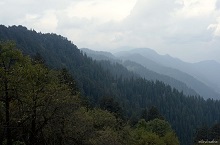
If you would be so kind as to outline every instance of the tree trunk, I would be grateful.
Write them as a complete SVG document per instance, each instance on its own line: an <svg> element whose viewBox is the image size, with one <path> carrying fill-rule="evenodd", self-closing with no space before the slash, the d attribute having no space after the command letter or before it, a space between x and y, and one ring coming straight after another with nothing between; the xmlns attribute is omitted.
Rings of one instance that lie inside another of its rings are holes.
<svg viewBox="0 0 220 145"><path fill-rule="evenodd" d="M37 116L36 111L36 99L34 96L33 102L34 100L34 105L32 109L33 113L32 111L33 115L32 113L31 129L30 140L30 145L35 145L36 143L36 114Z"/></svg>
<svg viewBox="0 0 220 145"><path fill-rule="evenodd" d="M5 107L6 111L5 109L6 113L5 111L6 115L5 113L6 117L6 133L7 145L12 145L11 131L10 124L10 100L8 92L8 81L9 80L5 79Z"/></svg>

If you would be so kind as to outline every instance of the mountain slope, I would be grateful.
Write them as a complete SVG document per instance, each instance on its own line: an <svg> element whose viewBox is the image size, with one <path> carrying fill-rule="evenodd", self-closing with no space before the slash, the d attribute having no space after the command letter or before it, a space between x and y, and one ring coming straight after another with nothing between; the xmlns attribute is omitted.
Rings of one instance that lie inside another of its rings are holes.
<svg viewBox="0 0 220 145"><path fill-rule="evenodd" d="M171 77L154 72L150 70L149 70L141 65L137 63L130 61L124 61L123 64L125 67L134 72L138 74L144 78L148 80L151 80L156 81L156 80L164 82L164 83L169 85L173 88L175 88L181 92L182 90L185 95L192 95L197 96L198 94L197 92L192 89L188 87L187 86L187 85Z"/></svg>
<svg viewBox="0 0 220 145"><path fill-rule="evenodd" d="M220 70L220 64L218 62L211 60L207 61L204 61L196 63L193 63L192 66L194 69L195 70L201 74L202 76L206 76L206 80L210 82L209 85L213 87L219 94L220 92L220 74L219 76Z"/></svg>
<svg viewBox="0 0 220 145"><path fill-rule="evenodd" d="M47 63L48 67L59 68L65 67L69 70L76 80L82 94L90 100L94 106L98 106L100 101L104 97L109 96L116 99L123 109L123 115L126 116L126 119L133 120L140 118L142 110L149 108L152 106L156 106L162 114L171 124L177 133L182 145L188 145L192 143L193 135L196 128L204 124L211 125L220 121L219 111L220 113L220 101L215 101L210 99L206 100L202 98L193 96L186 96L182 93L161 82L146 81L146 80L134 75L121 65L117 63L112 64L107 61L102 61L101 63L94 61L90 58L82 53L77 47L64 37L54 34L44 34L33 31L27 30L27 28L20 26L15 26L7 27L0 25L0 41L7 40L14 40L17 44L18 48L26 54L32 56L39 52ZM122 77L124 74L129 74L125 77ZM106 65L106 68L102 67Z"/></svg>
<svg viewBox="0 0 220 145"><path fill-rule="evenodd" d="M220 64L215 61L212 60L199 62L197 63L188 63L176 58L174 58L168 55L160 55L153 50L148 48L141 48L137 49L134 49L129 52L140 54L147 58L152 60L164 66L174 68L187 73L192 76L199 80L210 87L218 92L220 92L220 90L218 89L220 85L220 76L218 75L220 72Z"/></svg>
<svg viewBox="0 0 220 145"><path fill-rule="evenodd" d="M91 57L96 60L116 60L117 59L112 53L104 51L94 51L87 48L82 48L79 50L81 50L87 54Z"/></svg>
<svg viewBox="0 0 220 145"><path fill-rule="evenodd" d="M119 62L129 70L135 73L148 80L156 81L156 80L164 82L164 83L169 85L173 88L175 88L179 90L181 92L182 90L184 94L187 95L198 95L194 90L189 88L183 83L171 77L154 72L137 63L131 61L125 60L126 61L121 61L113 55L111 53L107 52L94 51L89 49L80 49L84 52L89 56L96 60L108 60L112 62ZM153 60L152 62L149 63L153 63ZM149 59L148 63L150 61ZM155 64L154 66L156 66Z"/></svg>
<svg viewBox="0 0 220 145"><path fill-rule="evenodd" d="M183 71L181 71L171 66L177 65L175 61L183 63L184 64L178 64L181 65L177 68L184 67L185 69L187 65L179 60L174 58L170 59L170 56L164 56L162 57L155 52L151 50L147 49L136 49L126 52L121 52L114 54L119 58L120 58L124 60L128 60L133 61L140 64L144 66L148 69L156 72L160 74L166 75L176 79L184 83L189 87L193 89L199 94L205 98L210 98L219 99L220 95L212 88L196 78ZM169 66L164 64L170 64Z"/></svg>

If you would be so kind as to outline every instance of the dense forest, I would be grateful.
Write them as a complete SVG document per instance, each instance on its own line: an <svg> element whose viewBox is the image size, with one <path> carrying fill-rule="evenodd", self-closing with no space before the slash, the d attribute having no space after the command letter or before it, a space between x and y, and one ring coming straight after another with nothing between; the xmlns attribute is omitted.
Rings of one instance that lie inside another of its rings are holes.
<svg viewBox="0 0 220 145"><path fill-rule="evenodd" d="M12 40L16 43L16 47L24 54L11 50L9 43L2 43L0 52L2 59L6 58L8 65L12 67L10 70L5 71L4 63L1 62L1 73L6 75L1 75L1 110L0 114L1 126L1 133L4 137L0 142L7 142L7 137L12 141L28 144L35 142L38 144L110 144L144 144L151 140L158 141L156 144L177 144L179 139L181 145L189 145L193 143L199 128L205 125L208 127L220 122L220 101L211 99L205 100L201 97L197 96L187 96L177 90L159 81L148 81L129 71L120 64L107 61L97 61L93 60L83 53L71 42L62 36L54 34L43 34L26 28L22 26L15 26L7 27L0 25L0 41ZM9 79L8 85L9 89L5 88L5 80ZM3 48L10 50L8 54L3 53ZM155 117L149 117L149 114L162 114ZM6 57L16 57L10 60ZM176 138L172 128L176 133L178 138ZM17 52L19 55L19 60L17 57ZM9 96L8 101L6 101L7 96Z"/></svg>
<svg viewBox="0 0 220 145"><path fill-rule="evenodd" d="M96 60L108 60L111 62L117 62L120 64L121 64L130 71L131 71L150 81L154 81L158 80L163 82L168 85L169 85L173 88L175 88L181 92L182 90L185 95L192 95L194 96L199 95L191 88L190 88L184 83L166 75L160 74L148 69L142 65L133 61L127 60L121 60L120 61L121 57L117 57L112 54L108 52L100 51L95 51L85 48L83 48L79 50L81 50L86 53L89 57L91 57ZM104 64L103 67L105 67Z"/></svg>
<svg viewBox="0 0 220 145"><path fill-rule="evenodd" d="M0 144L15 145L40 145L44 144L51 145L73 144L80 145L100 145L107 144L111 145L135 144L140 145L144 143L165 144L175 145L180 143L177 138L169 123L163 119L155 108L150 109L144 116L146 120L144 118L137 123L132 128L122 117L120 113L120 108L117 103L111 98L107 98L103 99L100 105L100 108L88 107L87 103L81 97L78 91L74 80L66 69L55 71L47 68L43 63L42 59L38 55L31 60L29 57L23 56L21 52L15 49L15 45L11 42L0 43L0 100L0 128L0 133L1 137Z"/></svg>
<svg viewBox="0 0 220 145"><path fill-rule="evenodd" d="M212 85L215 86L214 88L208 85L208 83L203 82L202 79L207 78L208 81L210 77L211 78L215 76L210 72L217 73L219 69L213 69L213 68L208 71L211 75L207 76L207 71L205 71L208 67L210 65L207 65L207 68L203 65L203 69L196 70L193 68L197 68L197 65L192 63L186 63L180 60L171 57L167 55L162 56L157 54L155 51L148 49L135 49L130 51L131 55L129 55L129 50L127 56L126 52L117 53L114 55L124 60L129 60L137 63L153 71L175 79L176 80L180 81L197 92L197 94L201 95L202 96L206 99L211 98L215 99L219 99L220 93L219 95L217 89L213 89L219 85ZM216 65L215 64L214 68L218 68L220 66ZM160 80L168 82L167 81L163 79ZM216 80L212 82L216 82L217 78L216 76ZM206 74L206 75L203 76L202 74ZM183 87L183 89L181 89L185 92ZM190 95L192 95L191 92ZM152 56L153 58L150 57ZM201 79L198 78L203 78Z"/></svg>

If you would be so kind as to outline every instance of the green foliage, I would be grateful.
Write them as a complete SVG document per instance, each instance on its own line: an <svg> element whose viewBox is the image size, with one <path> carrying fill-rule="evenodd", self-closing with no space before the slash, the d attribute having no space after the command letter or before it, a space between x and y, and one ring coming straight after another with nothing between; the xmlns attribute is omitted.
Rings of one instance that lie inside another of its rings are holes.
<svg viewBox="0 0 220 145"><path fill-rule="evenodd" d="M166 121L158 119L156 119L146 122L146 121L142 119L142 120L139 121L137 125L137 128L144 129L145 131L152 132L156 133L159 137L162 137L166 135L164 134L168 134L167 133L172 131L170 124Z"/></svg>
<svg viewBox="0 0 220 145"><path fill-rule="evenodd" d="M163 120L157 119L153 119L155 120L148 121L146 125L146 130L148 130L148 131L156 133L159 137L165 136L166 133L167 135L167 133L172 131L171 127L169 123Z"/></svg>
<svg viewBox="0 0 220 145"><path fill-rule="evenodd" d="M20 140L25 142L28 144L39 144L43 141L41 136L45 134L44 130L47 125L55 120L59 120L58 118L67 117L63 114L67 107L71 110L74 107L73 96L71 98L71 92L68 86L60 83L60 81L58 77L59 73L48 69L42 64L36 63L32 63L31 59L27 57L23 56L21 52L15 49L15 45L11 42L5 42L0 44L0 53L0 92L1 106L5 112L1 111L1 117L0 122L2 130L1 131L1 143L5 139L7 140L7 144L17 144L12 140ZM3 130L7 130L5 135ZM11 135L16 134L16 137ZM25 137L29 136L29 138Z"/></svg>
<svg viewBox="0 0 220 145"><path fill-rule="evenodd" d="M142 118L146 120L147 121L153 120L157 118L163 120L164 118L159 112L159 110L154 106L153 106L148 110L144 109L142 112L141 117Z"/></svg>
<svg viewBox="0 0 220 145"><path fill-rule="evenodd" d="M162 120L156 119L148 122L140 121L136 128L132 129L126 122L121 119L119 114L121 109L118 103L111 98L107 98L103 99L100 105L104 110L97 108L90 108L82 106L82 102L74 80L64 68L62 71L55 71L48 68L41 62L43 61L32 60L28 57L23 56L20 51L16 50L10 42L0 44L1 52L0 56L1 64L1 76L0 78L1 86L7 86L7 88L1 87L0 93L1 101L0 106L5 112L1 110L0 115L0 123L2 130L0 130L2 136L0 143L9 145L26 144L36 145L45 144L51 145L62 144L75 144L100 145L104 144L115 145L134 144L135 141L138 144L163 144L165 140L167 143L172 136L173 135L166 135L167 132L171 132L170 124ZM4 130L7 130L7 135L4 134ZM164 141L160 138L164 137Z"/></svg>
<svg viewBox="0 0 220 145"><path fill-rule="evenodd" d="M115 117L109 112L98 109L93 109L95 110L92 110L88 112L93 119L94 119L93 124L93 125L96 129L101 130L105 127L107 127L114 128L117 121Z"/></svg>
<svg viewBox="0 0 220 145"><path fill-rule="evenodd" d="M214 124L211 128L210 130L212 138L214 138L216 140L220 140L220 123L216 123L218 124Z"/></svg>
<svg viewBox="0 0 220 145"><path fill-rule="evenodd" d="M71 90L72 95L77 95L78 92L79 94L79 90L77 86L76 87L76 83L75 81L71 75L68 71L68 70L64 68L60 71L59 80L60 78L60 83L67 85L68 85Z"/></svg>
<svg viewBox="0 0 220 145"><path fill-rule="evenodd" d="M204 126L203 126L197 129L195 139L194 137L194 142L197 143L197 142L202 140L206 141L206 140L210 141L214 140L216 141L220 140L220 123L217 123L215 124L209 128L210 127Z"/></svg>
<svg viewBox="0 0 220 145"><path fill-rule="evenodd" d="M65 144L95 144L93 145L100 144L108 143L117 144L125 144L123 143L128 141L124 140L126 139L121 137L121 133L123 132L123 129L117 130L117 126L118 122L115 116L109 112L104 110L98 109L94 109L88 110L88 109L84 107L80 107L80 108L73 112L69 119L65 121L65 129L63 135L64 136L70 140L66 140Z"/></svg>
<svg viewBox="0 0 220 145"><path fill-rule="evenodd" d="M12 124L15 120L12 115L13 110L17 110L16 106L14 106L14 102L20 100L20 92L24 92L23 86L22 83L25 83L25 77L24 73L28 65L27 64L31 62L29 58L27 57L23 57L21 52L15 49L15 44L12 42L8 41L6 42L0 43L0 100L4 107L3 118L1 123L6 133L5 136L3 131L1 135L6 137L7 145L12 145ZM4 138L1 138L0 142L2 142Z"/></svg>
<svg viewBox="0 0 220 145"><path fill-rule="evenodd" d="M13 145L26 145L24 142L18 141L13 141ZM7 144L7 140L6 139L3 143L3 145L6 145Z"/></svg>
<svg viewBox="0 0 220 145"><path fill-rule="evenodd" d="M51 75L53 74L57 74L49 70L45 70L45 65L42 69L42 71L48 72L47 78L41 78L42 84L36 86L40 87L42 85L49 90L47 95L40 93L41 99L39 99L37 104L41 104L46 96L50 98L58 98L58 101L52 101L47 114L51 112L58 105L59 106L52 118L56 118L58 113L58 118L64 118L59 120L49 119L52 123L48 126L49 122L44 128L46 130L51 130L39 134L39 136L47 136L53 138L55 143L57 136L63 132L63 125L58 122L69 122L64 127L68 129L66 126L70 126L72 117L64 114L74 114L71 110L76 110L80 106L71 101L71 95L78 97L77 102L83 101L78 99L82 97L89 99L85 104L87 104L87 110L90 110L91 106L95 107L99 107L99 102L103 96L112 96L122 109L122 117L130 120L133 126L139 119L141 115L141 111L146 108L149 108L154 105L158 110L171 125L176 132L182 144L191 144L193 140L193 136L196 129L204 124L210 125L220 121L219 110L220 112L220 101L210 99L206 100L197 96L186 96L182 93L159 81L147 81L132 73L127 71L127 69L116 63L111 63L107 61L94 61L90 58L82 53L80 51L77 47L65 38L59 35L53 34L46 34L38 33L35 31L30 31L26 28L21 26L15 26L7 27L0 25L0 40L14 40L16 43L18 48L25 54L33 56L39 53L43 58L48 67L57 69L66 68L74 79L74 82L69 78L69 74L64 75ZM17 90L24 90L22 91L18 91L18 96L24 96L20 94L31 93L30 90L26 91L30 86L25 85L27 80L23 67L29 67L30 65L20 67L20 64L15 66L20 69L15 69L16 74L22 73L16 76L14 71L9 74L11 80L18 80L9 86L15 86ZM11 107L15 116L14 122L19 115L18 111L23 109L17 109L20 102L14 103L13 99L13 107ZM43 114L44 107L38 107L40 112L38 113ZM43 123L44 117L41 116L38 123ZM3 86L0 85L1 89L0 93L2 98L3 90ZM58 92L58 95L53 96L49 94L54 92ZM23 62L30 61L30 58L25 57ZM76 94L74 95L74 87L79 88L79 93L76 88ZM66 111L65 104L70 108L70 111ZM27 117L28 113L23 113L21 116ZM62 94L62 90L65 90L64 96ZM24 130L25 135L29 130ZM40 65L38 60L36 67ZM16 94L12 90L10 94ZM3 122L5 122L5 117L2 118ZM56 85L62 83L61 87ZM72 130L69 133L75 134ZM26 124L30 126L30 121ZM53 125L57 127L56 131L54 131L55 127ZM72 138L69 136L64 139ZM29 104L23 103L24 106ZM4 112L0 117L5 115ZM37 83L37 80L32 83ZM73 84L71 88L71 83Z"/></svg>
<svg viewBox="0 0 220 145"><path fill-rule="evenodd" d="M143 119L139 121L136 127L136 129L134 129L133 134L135 140L135 144L140 145L178 145L179 143L179 142L175 134L171 128L168 122L167 122L163 120L155 119L147 122Z"/></svg>
<svg viewBox="0 0 220 145"><path fill-rule="evenodd" d="M159 136L154 133L146 132L142 132L139 138L135 144L138 145L165 145L163 141L159 138Z"/></svg>
<svg viewBox="0 0 220 145"><path fill-rule="evenodd" d="M110 128L105 128L105 130L98 131L96 132L96 136L92 137L89 141L90 144L95 145L101 145L105 144L112 145L123 145L123 144L120 140L120 138L117 132L113 130Z"/></svg>
<svg viewBox="0 0 220 145"><path fill-rule="evenodd" d="M122 117L122 109L117 101L116 102L113 98L109 97L105 97L101 99L100 103L100 107L101 109L109 111L109 112L113 113L118 117Z"/></svg>
<svg viewBox="0 0 220 145"><path fill-rule="evenodd" d="M166 145L176 145L180 144L178 138L177 138L175 133L173 132L169 132L165 134L166 135L162 137L162 139Z"/></svg>

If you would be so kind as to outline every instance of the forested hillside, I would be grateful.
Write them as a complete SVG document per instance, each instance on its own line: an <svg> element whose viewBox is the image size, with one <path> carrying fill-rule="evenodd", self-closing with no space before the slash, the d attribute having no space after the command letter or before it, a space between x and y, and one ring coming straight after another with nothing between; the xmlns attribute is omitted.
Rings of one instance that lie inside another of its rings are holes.
<svg viewBox="0 0 220 145"><path fill-rule="evenodd" d="M145 130L149 129L148 124L152 123L138 122L142 125L135 125L140 118L145 118L144 112L153 106L157 107L159 111L170 124L175 131L182 145L190 145L193 141L193 136L197 128L205 124L210 125L220 121L220 102L211 99L205 100L200 97L190 96L186 96L182 93L159 81L155 82L145 80L130 72L120 64L104 61L101 63L93 60L81 52L77 47L64 37L54 34L46 34L38 33L33 30L27 30L27 28L20 26L12 26L10 27L0 26L0 41L13 40L17 43L17 48L21 50L25 55L29 55L33 57L37 54L42 57L49 68L57 69L66 68L71 74L75 80L80 92L81 96L88 99L90 103L84 103L88 107L100 107L104 104L111 104L106 107L102 107L106 110L111 110L116 113L116 118L120 116L132 125L139 126L141 131L137 131L134 135L138 138L143 134ZM97 118L93 116L93 111L87 111L82 109L73 114L78 115L83 114L89 118L85 118L80 116L70 125L69 129L76 124L84 122L85 123L90 122L89 119ZM109 134L118 137L112 131L111 127L108 127L104 129L111 132L96 131L103 137L108 138ZM87 135L78 133L76 131L76 135L83 135L79 137L87 137ZM89 124L84 126L84 131L89 128L91 124ZM96 140L91 139L88 141L94 141L93 144L98 144ZM95 123L91 126L97 127ZM161 137L165 135L164 134L157 136ZM89 143L84 141L83 144ZM113 106L118 106L117 109ZM158 124L157 119L155 124ZM104 69L103 66L107 66ZM77 121L78 118L81 121ZM147 136L153 136L148 134Z"/></svg>
<svg viewBox="0 0 220 145"><path fill-rule="evenodd" d="M38 55L32 59L26 56L23 56L21 52L17 50L13 42L8 41L0 43L0 129L0 145L40 145L44 144L49 145L101 145L105 144L112 145L131 145L135 144L140 145L144 143L165 144L175 145L180 143L169 123L166 121L158 114L150 116L146 119L139 120L139 122L132 127L124 120L122 120L122 116L118 114L117 110L113 111L113 109L109 108L109 102L103 100L101 104L102 109L98 108L89 107L85 103L77 89L74 79L71 76L65 69L59 71L55 71L47 68L43 63L43 61ZM113 101L111 102L117 104L117 103ZM152 112L150 109L148 112Z"/></svg>
<svg viewBox="0 0 220 145"><path fill-rule="evenodd" d="M186 63L178 59L172 57L168 55L160 55L151 49L145 48L141 48L139 49L135 49L128 51L119 52L115 54L116 56L120 58L120 59L133 61L142 65L152 71L171 77L184 83L189 87L196 91L197 93L207 99L208 98L219 99L220 94L218 92L216 88L219 86L218 83L219 77L216 73L219 72L218 66L220 66L220 65L213 65L216 66L210 65L209 65L201 67L200 68L198 64L194 64Z"/></svg>
<svg viewBox="0 0 220 145"><path fill-rule="evenodd" d="M112 62L117 62L123 65L124 67L133 72L148 80L153 81L157 81L155 80L161 81L168 85L179 90L177 91L184 91L182 92L186 95L195 95L193 96L199 95L194 90L190 88L185 84L171 77L161 74L155 72L148 69L142 65L137 63L133 61L127 60L121 60L110 53L105 52L95 51L88 49L82 48L81 50L87 54L89 56L96 60L108 60Z"/></svg>

